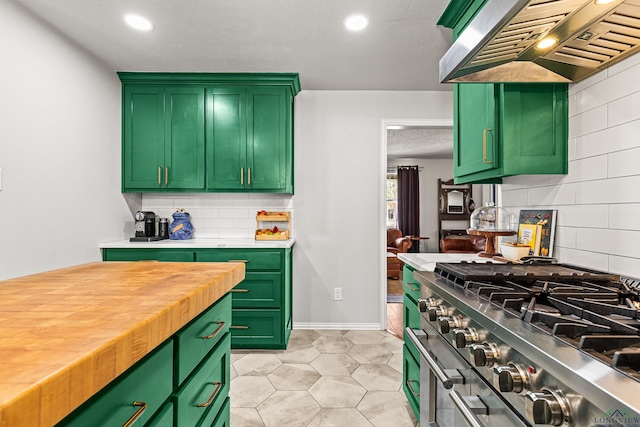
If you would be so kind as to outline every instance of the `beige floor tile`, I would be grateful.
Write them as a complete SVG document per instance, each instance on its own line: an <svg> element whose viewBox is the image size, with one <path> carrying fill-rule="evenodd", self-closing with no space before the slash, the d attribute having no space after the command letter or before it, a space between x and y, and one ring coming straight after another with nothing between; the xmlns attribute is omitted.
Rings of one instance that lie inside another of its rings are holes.
<svg viewBox="0 0 640 427"><path fill-rule="evenodd" d="M257 408L258 412L263 420L266 427L306 427L320 410L320 406L307 391L277 391L261 404Z"/></svg>
<svg viewBox="0 0 640 427"><path fill-rule="evenodd" d="M321 354L312 344L305 344L298 347L289 346L288 350L278 355L278 358L284 363L310 363Z"/></svg>
<svg viewBox="0 0 640 427"><path fill-rule="evenodd" d="M232 380L230 386L230 397L231 407L237 407L254 408L274 393L276 390L266 376L241 376Z"/></svg>
<svg viewBox="0 0 640 427"><path fill-rule="evenodd" d="M354 345L354 343L348 339L342 336L329 336L325 335L320 337L320 338L313 342L313 346L317 349L322 353L345 353L351 349Z"/></svg>
<svg viewBox="0 0 640 427"><path fill-rule="evenodd" d="M322 336L342 336L349 332L348 330L315 330Z"/></svg>
<svg viewBox="0 0 640 427"><path fill-rule="evenodd" d="M300 345L311 344L321 336L319 332L315 330L292 330L288 344L289 348L294 347Z"/></svg>
<svg viewBox="0 0 640 427"><path fill-rule="evenodd" d="M264 423L255 408L236 408L232 407L230 410L230 425L240 427L265 427Z"/></svg>
<svg viewBox="0 0 640 427"><path fill-rule="evenodd" d="M349 376L356 370L359 365L360 364L347 354L321 354L311 362L311 366L323 376Z"/></svg>
<svg viewBox="0 0 640 427"><path fill-rule="evenodd" d="M351 408L331 408L325 409L323 408L314 418L308 426L311 427L374 427L357 409Z"/></svg>
<svg viewBox="0 0 640 427"><path fill-rule="evenodd" d="M369 421L377 427L412 427L416 425L416 420L411 410L406 403L406 399L400 392L368 392L357 407L357 408Z"/></svg>
<svg viewBox="0 0 640 427"><path fill-rule="evenodd" d="M267 375L273 371L282 364L282 363L276 354L257 353L253 354L248 354L244 357L233 363L234 368L239 376L258 375Z"/></svg>
<svg viewBox="0 0 640 427"><path fill-rule="evenodd" d="M401 374L402 374L403 370L403 363L404 359L402 353L395 353L391 358L387 364Z"/></svg>
<svg viewBox="0 0 640 427"><path fill-rule="evenodd" d="M392 353L380 346L375 344L356 344L346 353L360 364L386 364L391 359Z"/></svg>
<svg viewBox="0 0 640 427"><path fill-rule="evenodd" d="M393 353L402 353L403 349L403 341L397 337L391 334L387 334L378 345Z"/></svg>
<svg viewBox="0 0 640 427"><path fill-rule="evenodd" d="M375 331L349 331L343 336L349 339L356 344L378 344L385 337Z"/></svg>
<svg viewBox="0 0 640 427"><path fill-rule="evenodd" d="M350 377L321 377L309 390L309 392L322 408L334 408L355 407L360 401L367 391L357 382Z"/></svg>
<svg viewBox="0 0 640 427"><path fill-rule="evenodd" d="M283 364L270 374L267 377L276 389L277 390L287 390L291 391L298 390L307 390L316 383L321 376L314 368L307 364Z"/></svg>
<svg viewBox="0 0 640 427"><path fill-rule="evenodd" d="M381 364L379 365L360 365L351 376L353 378L365 388L371 391L399 391L402 384L402 374L393 368L385 364Z"/></svg>

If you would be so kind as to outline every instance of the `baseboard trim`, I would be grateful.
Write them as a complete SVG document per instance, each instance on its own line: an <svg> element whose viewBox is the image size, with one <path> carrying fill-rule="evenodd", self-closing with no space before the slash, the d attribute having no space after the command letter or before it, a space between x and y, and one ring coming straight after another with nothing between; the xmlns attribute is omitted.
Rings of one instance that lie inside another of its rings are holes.
<svg viewBox="0 0 640 427"><path fill-rule="evenodd" d="M346 323L341 324L335 323L317 323L297 322L293 322L293 329L308 330L384 330L381 324L377 323Z"/></svg>

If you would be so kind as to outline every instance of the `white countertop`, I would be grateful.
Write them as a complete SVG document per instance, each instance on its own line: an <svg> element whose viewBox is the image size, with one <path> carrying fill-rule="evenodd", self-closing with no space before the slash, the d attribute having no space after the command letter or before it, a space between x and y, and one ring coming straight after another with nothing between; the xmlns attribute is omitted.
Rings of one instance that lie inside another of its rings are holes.
<svg viewBox="0 0 640 427"><path fill-rule="evenodd" d="M251 238L237 238L233 239L221 238L195 238L188 240L164 240L148 242L131 242L128 240L99 244L100 249L109 248L133 248L138 249L142 248L151 249L165 249L188 248L192 249L211 248L254 248L258 249L273 248L288 248L294 245L296 239L280 240L273 240L257 241Z"/></svg>
<svg viewBox="0 0 640 427"><path fill-rule="evenodd" d="M433 271L437 262L457 262L464 261L487 262L494 261L490 258L484 258L472 253L399 253L398 256L399 259L415 269L421 271Z"/></svg>

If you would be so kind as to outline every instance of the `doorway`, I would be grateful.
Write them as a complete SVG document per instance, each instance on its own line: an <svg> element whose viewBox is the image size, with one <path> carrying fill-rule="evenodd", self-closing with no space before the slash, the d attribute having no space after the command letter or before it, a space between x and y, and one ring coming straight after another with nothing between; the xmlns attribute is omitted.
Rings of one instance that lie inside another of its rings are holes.
<svg viewBox="0 0 640 427"><path fill-rule="evenodd" d="M386 242L386 233L388 212L387 191L387 175L389 167L388 155L398 158L452 159L453 139L452 135L453 121L449 119L436 120L384 119L381 123L381 157L380 186L381 190L379 216L381 242L379 255L380 261L380 310L385 330L398 331L397 323L399 320L401 329L402 317L397 315L396 307L387 306ZM433 141L426 141L422 144L416 144L415 137L401 147L393 141L394 146L390 147L388 142L397 136L396 131L401 130L411 130L420 129L425 130L429 133L448 135L448 138L441 139L434 135ZM389 328L389 322L394 322L393 328ZM438 177L434 177L434 182Z"/></svg>

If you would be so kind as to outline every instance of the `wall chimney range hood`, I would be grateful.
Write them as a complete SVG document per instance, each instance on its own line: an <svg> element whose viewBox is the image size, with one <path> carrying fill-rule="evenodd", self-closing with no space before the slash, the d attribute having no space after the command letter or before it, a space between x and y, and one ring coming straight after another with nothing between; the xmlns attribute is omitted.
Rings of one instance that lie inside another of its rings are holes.
<svg viewBox="0 0 640 427"><path fill-rule="evenodd" d="M639 51L640 47L640 0L489 0L440 60L440 82L577 82ZM550 40L551 45L545 48L537 48L542 40Z"/></svg>

